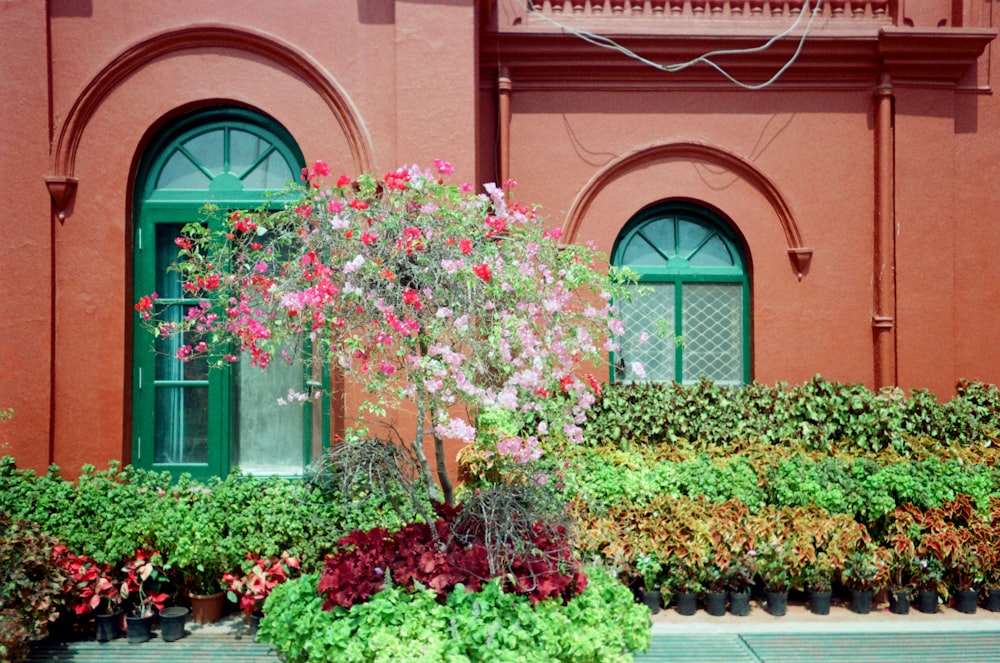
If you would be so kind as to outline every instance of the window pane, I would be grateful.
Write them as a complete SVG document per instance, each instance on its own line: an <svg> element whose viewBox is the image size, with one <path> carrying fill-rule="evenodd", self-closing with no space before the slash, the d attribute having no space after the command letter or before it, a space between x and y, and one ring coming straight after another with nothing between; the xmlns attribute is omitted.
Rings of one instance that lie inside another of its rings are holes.
<svg viewBox="0 0 1000 663"><path fill-rule="evenodd" d="M705 227L697 223L686 220L679 220L679 243L678 252L682 257L689 258L692 251L696 249L699 245L705 239L709 232Z"/></svg>
<svg viewBox="0 0 1000 663"><path fill-rule="evenodd" d="M155 290L161 298L178 298L183 297L182 284L179 272L169 268L177 262L179 249L174 240L180 236L184 223L163 223L156 225L155 247L156 263L156 273Z"/></svg>
<svg viewBox="0 0 1000 663"><path fill-rule="evenodd" d="M208 387L156 387L155 409L154 463L207 463L207 439Z"/></svg>
<svg viewBox="0 0 1000 663"><path fill-rule="evenodd" d="M161 189L175 189L198 190L207 189L210 183L210 179L194 165L188 157L180 151L176 151L167 161L162 169L155 187Z"/></svg>
<svg viewBox="0 0 1000 663"><path fill-rule="evenodd" d="M233 451L233 463L245 472L261 475L300 475L305 464L303 449L305 413L301 404L279 405L277 399L286 395L290 386L299 391L304 383L303 368L300 363L287 364L277 359L264 370L249 366L249 359L244 358L240 363L236 380L238 390L237 405L238 434Z"/></svg>
<svg viewBox="0 0 1000 663"><path fill-rule="evenodd" d="M283 158L276 150L254 168L243 180L244 188L267 191L278 191L284 189L289 183L294 181L292 174Z"/></svg>
<svg viewBox="0 0 1000 663"><path fill-rule="evenodd" d="M708 267L733 266L734 262L727 246L720 236L716 234L697 251L694 255L689 258L690 265L696 267Z"/></svg>
<svg viewBox="0 0 1000 663"><path fill-rule="evenodd" d="M626 381L639 380L632 370L632 362L640 362L645 372L645 380L658 381L671 381L675 379L675 360L674 315L675 307L674 284L669 283L652 284L651 292L633 298L631 302L623 302L618 305L625 328L619 356L619 368L625 369L619 377Z"/></svg>
<svg viewBox="0 0 1000 663"><path fill-rule="evenodd" d="M224 129L216 129L198 135L184 143L184 148L189 151L198 164L215 176L225 172L224 157Z"/></svg>
<svg viewBox="0 0 1000 663"><path fill-rule="evenodd" d="M193 358L185 362L176 358L179 349L184 345L196 346L204 338L204 333L193 331L182 335L162 336L156 338L155 343L156 354L155 363L155 379L162 381L193 380L208 380L208 362L205 357ZM185 314L195 307L190 306L170 305L164 310L162 318L164 322L178 323Z"/></svg>
<svg viewBox="0 0 1000 663"><path fill-rule="evenodd" d="M683 284L682 291L683 382L692 383L704 376L724 385L740 385L743 380L743 358L742 347L743 333L742 286L738 284Z"/></svg>
<svg viewBox="0 0 1000 663"><path fill-rule="evenodd" d="M662 255L640 235L636 234L629 243L625 250L623 258L625 264L632 266L663 266L666 262Z"/></svg>
<svg viewBox="0 0 1000 663"><path fill-rule="evenodd" d="M271 147L269 142L254 134L240 130L232 129L230 133L230 171L238 176L243 174L255 161Z"/></svg>

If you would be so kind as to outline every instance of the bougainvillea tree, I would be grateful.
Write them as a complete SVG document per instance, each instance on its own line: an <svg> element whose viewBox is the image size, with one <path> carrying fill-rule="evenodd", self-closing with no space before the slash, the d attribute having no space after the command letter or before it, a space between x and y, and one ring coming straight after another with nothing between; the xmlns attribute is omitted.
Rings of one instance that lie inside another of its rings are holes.
<svg viewBox="0 0 1000 663"><path fill-rule="evenodd" d="M475 440L476 415L486 409L506 411L530 425L523 435L509 437L488 451L522 464L540 456L540 439L554 435L573 442L600 386L588 371L606 358L621 327L611 304L628 280L592 248L562 243L558 229L548 229L533 208L508 198L513 183L485 186L485 193L474 194L470 185L446 185L443 178L453 171L449 163L436 160L434 169L403 167L383 176L333 177L322 161L303 171L303 184L285 196L290 201L281 211L235 212L225 218L220 231L203 224L188 225L179 239L179 269L185 293L201 302L180 322L157 320L156 294L144 295L135 307L157 335L184 335L178 359L208 356L217 363L236 362L242 352L260 369L276 361L320 361L358 381L368 395L359 414L359 429L370 415L382 416L391 408L412 408L417 428L404 436L419 458L422 476L432 494L440 495L423 449L424 436L434 436L438 479L447 500L451 491L443 457L443 439ZM314 396L291 384L283 400L304 400Z"/></svg>

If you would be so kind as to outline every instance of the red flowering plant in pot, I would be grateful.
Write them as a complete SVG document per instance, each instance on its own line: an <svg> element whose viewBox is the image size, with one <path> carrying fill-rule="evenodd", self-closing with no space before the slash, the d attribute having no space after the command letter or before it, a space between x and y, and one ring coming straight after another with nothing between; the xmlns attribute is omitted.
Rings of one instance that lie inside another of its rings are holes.
<svg viewBox="0 0 1000 663"><path fill-rule="evenodd" d="M54 562L62 571L66 579L65 592L69 598L69 606L77 616L90 614L111 615L121 611L124 599L128 594L128 587L111 570L109 564L101 564L86 555L77 555L69 551L65 545L57 544L53 549Z"/></svg>
<svg viewBox="0 0 1000 663"><path fill-rule="evenodd" d="M161 567L161 557L158 551L139 549L121 570L125 576L121 589L122 596L128 599L132 608L129 614L140 617L151 617L164 608L170 597L163 590L168 581Z"/></svg>
<svg viewBox="0 0 1000 663"><path fill-rule="evenodd" d="M279 556L262 557L254 553L247 553L248 568L241 574L226 573L221 578L229 600L238 604L241 610L248 616L261 610L265 600L276 586L298 575L300 567L299 559L291 556L286 550Z"/></svg>

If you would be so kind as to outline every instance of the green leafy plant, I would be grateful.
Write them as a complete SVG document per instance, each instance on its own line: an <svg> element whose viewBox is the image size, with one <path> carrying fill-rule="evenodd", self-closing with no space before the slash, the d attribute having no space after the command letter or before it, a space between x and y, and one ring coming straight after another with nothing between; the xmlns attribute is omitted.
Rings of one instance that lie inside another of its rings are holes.
<svg viewBox="0 0 1000 663"><path fill-rule="evenodd" d="M264 604L266 616L258 632L258 639L273 646L278 655L290 663L309 663L333 660L354 663L388 660L424 661L428 663L454 660L475 663L509 662L548 663L606 663L631 661L631 652L645 650L650 645L649 611L635 604L629 591L621 583L601 570L591 569L585 592L568 602L545 600L533 606L526 597L506 592L496 580L484 584L481 592L469 592L461 585L449 592L442 603L434 592L426 590L407 591L395 586L383 588L368 601L348 608L337 607L331 612L323 611L315 574L278 585Z"/></svg>
<svg viewBox="0 0 1000 663"><path fill-rule="evenodd" d="M873 591L886 587L890 578L889 553L886 549L869 542L862 542L845 560L841 575L841 579L844 585L852 590Z"/></svg>

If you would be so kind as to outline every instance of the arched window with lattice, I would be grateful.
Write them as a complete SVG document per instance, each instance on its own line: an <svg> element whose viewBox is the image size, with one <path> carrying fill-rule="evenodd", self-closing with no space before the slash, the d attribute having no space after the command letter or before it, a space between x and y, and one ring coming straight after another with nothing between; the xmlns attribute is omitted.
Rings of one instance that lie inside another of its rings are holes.
<svg viewBox="0 0 1000 663"><path fill-rule="evenodd" d="M644 292L628 301L617 302L625 327L619 350L614 357L615 379L622 381L672 381L691 383L705 377L724 385L742 385L750 380L750 289L748 263L739 238L729 223L707 208L687 202L659 203L636 214L626 225L616 241L612 255L613 264L630 268L639 274L639 288ZM635 370L634 363L642 363L642 373Z"/></svg>

